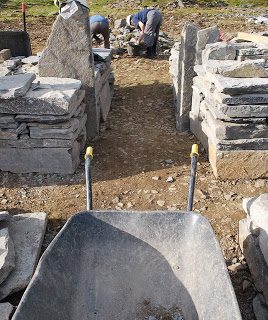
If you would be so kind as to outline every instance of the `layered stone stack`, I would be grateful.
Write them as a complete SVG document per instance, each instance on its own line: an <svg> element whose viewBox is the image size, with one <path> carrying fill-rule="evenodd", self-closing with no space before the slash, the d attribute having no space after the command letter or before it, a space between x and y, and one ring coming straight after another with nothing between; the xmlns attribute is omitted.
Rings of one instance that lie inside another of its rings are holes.
<svg viewBox="0 0 268 320"><path fill-rule="evenodd" d="M257 319L268 319L268 245L267 247L268 239L268 193L256 197L244 199L243 202L243 207L247 215L247 217L239 222L239 241L241 249L244 255L252 275L256 289L260 292L253 300L253 308Z"/></svg>
<svg viewBox="0 0 268 320"><path fill-rule="evenodd" d="M193 79L193 90L192 105L190 115L190 128L208 151L210 163L216 176L222 178L263 178L268 176L268 127L267 123L268 113L268 75L267 70L268 48L261 48L252 43L229 43L219 42L214 44L208 44L202 54L202 65L196 65L194 69L198 76Z"/></svg>
<svg viewBox="0 0 268 320"><path fill-rule="evenodd" d="M84 90L81 90L81 80L62 78L36 78L35 74L27 73L7 76L0 78L0 170L22 173L27 172L56 173L62 173L66 174L74 172L80 161L80 152L84 149L86 137L86 124L87 116L85 112L86 105L83 101L85 94Z"/></svg>

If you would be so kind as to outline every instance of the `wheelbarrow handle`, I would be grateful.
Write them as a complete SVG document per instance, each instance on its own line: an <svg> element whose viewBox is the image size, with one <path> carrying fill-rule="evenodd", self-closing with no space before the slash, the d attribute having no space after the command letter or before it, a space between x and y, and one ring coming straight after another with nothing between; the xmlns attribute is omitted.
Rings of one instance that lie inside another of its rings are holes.
<svg viewBox="0 0 268 320"><path fill-rule="evenodd" d="M191 169L189 185L188 198L187 211L192 211L194 194L195 183L196 175L197 162L199 154L198 153L198 146L197 144L193 144L192 146L192 150L190 155L191 159Z"/></svg>
<svg viewBox="0 0 268 320"><path fill-rule="evenodd" d="M93 206L92 201L92 184L91 169L91 165L93 158L93 149L92 147L88 147L86 150L85 157L85 166L86 184L87 202L87 211L90 210L92 210Z"/></svg>

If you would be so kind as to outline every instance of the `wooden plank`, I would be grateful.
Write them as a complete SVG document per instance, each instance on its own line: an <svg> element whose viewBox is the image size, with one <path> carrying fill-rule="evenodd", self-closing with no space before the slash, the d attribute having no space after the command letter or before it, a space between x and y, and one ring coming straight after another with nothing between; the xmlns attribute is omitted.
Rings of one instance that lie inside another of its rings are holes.
<svg viewBox="0 0 268 320"><path fill-rule="evenodd" d="M237 39L242 40L249 41L260 44L267 45L268 45L268 36L263 36L256 34L252 33L238 32Z"/></svg>

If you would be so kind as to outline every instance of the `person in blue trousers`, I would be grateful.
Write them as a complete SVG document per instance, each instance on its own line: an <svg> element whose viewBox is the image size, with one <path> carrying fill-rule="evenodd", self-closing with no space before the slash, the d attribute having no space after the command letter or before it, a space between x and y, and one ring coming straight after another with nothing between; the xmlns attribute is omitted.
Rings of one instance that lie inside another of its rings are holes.
<svg viewBox="0 0 268 320"><path fill-rule="evenodd" d="M90 28L92 36L92 38L94 38L99 44L101 41L101 39L97 36L100 34L103 36L104 40L104 47L108 49L110 48L109 34L110 34L109 26L109 22L108 19L101 15L94 15L90 17Z"/></svg>

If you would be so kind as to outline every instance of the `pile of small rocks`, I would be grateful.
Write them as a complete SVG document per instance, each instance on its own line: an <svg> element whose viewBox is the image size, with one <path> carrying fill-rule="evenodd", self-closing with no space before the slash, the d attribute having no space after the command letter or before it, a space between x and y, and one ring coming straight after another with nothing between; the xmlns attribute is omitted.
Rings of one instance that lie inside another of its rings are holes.
<svg viewBox="0 0 268 320"><path fill-rule="evenodd" d="M253 300L253 308L257 319L268 319L268 245L267 247L268 239L268 193L256 197L243 199L243 207L247 215L247 217L239 222L239 241L241 249L244 255L252 275L256 289L260 292Z"/></svg>
<svg viewBox="0 0 268 320"><path fill-rule="evenodd" d="M117 19L114 23L114 29L111 30L110 38L111 48L113 48L116 54L117 53L122 53L127 51L127 46L129 42L137 43L136 42L136 40L139 36L139 31L128 26L127 27L126 20L124 19ZM169 54L171 49L174 44L174 40L170 38L167 34L161 31L160 30L158 44L158 49L160 53Z"/></svg>
<svg viewBox="0 0 268 320"><path fill-rule="evenodd" d="M42 212L14 215L16 216L12 216L7 212L0 212L0 301L9 295L24 289L29 283L33 274L36 263L39 256L47 222L47 217L46 213ZM0 303L0 319L9 319L10 314L13 312L13 306L8 303Z"/></svg>

